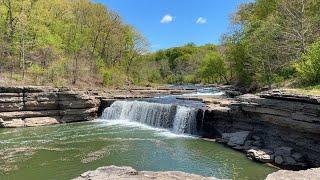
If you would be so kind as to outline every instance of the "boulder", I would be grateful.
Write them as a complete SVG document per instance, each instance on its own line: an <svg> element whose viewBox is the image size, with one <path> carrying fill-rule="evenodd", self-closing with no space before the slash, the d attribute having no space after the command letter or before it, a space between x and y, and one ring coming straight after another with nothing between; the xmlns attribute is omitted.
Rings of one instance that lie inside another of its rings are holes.
<svg viewBox="0 0 320 180"><path fill-rule="evenodd" d="M267 151L256 149L249 149L247 152L247 157L249 157L251 159L262 162L266 163L273 162L274 158L274 155L271 154L270 151L266 150Z"/></svg>
<svg viewBox="0 0 320 180"><path fill-rule="evenodd" d="M1 123L1 127L10 128L14 128L23 127L25 126L25 122L21 119L13 119L9 121L3 121L2 119L2 122L0 122Z"/></svg>
<svg viewBox="0 0 320 180"><path fill-rule="evenodd" d="M291 156L297 161L302 161L303 157L303 155L300 155L302 154L295 152L297 153L293 153Z"/></svg>
<svg viewBox="0 0 320 180"><path fill-rule="evenodd" d="M27 118L23 121L25 121L25 126L28 127L42 126L46 125L50 125L57 124L59 123L58 119L60 118L58 117L38 117L34 118Z"/></svg>
<svg viewBox="0 0 320 180"><path fill-rule="evenodd" d="M229 133L223 133L222 135L222 139L230 146L244 145L250 133L249 131L239 131L241 132Z"/></svg>
<svg viewBox="0 0 320 180"><path fill-rule="evenodd" d="M286 156L282 157L284 158L284 165L297 165L297 163L294 158L293 158L290 156Z"/></svg>
<svg viewBox="0 0 320 180"><path fill-rule="evenodd" d="M197 175L180 172L173 171L171 172L160 172L142 171L138 171L130 167L105 166L107 167L101 167L93 171L89 171L82 174L78 177L73 180L114 180L118 179L129 180L186 180L184 179L191 180L219 180L213 177L205 177Z"/></svg>
<svg viewBox="0 0 320 180"><path fill-rule="evenodd" d="M320 179L320 168L313 168L315 169L311 169L300 171L293 171L281 170L268 175L266 179L267 180L315 180Z"/></svg>
<svg viewBox="0 0 320 180"><path fill-rule="evenodd" d="M290 156L292 154L293 148L289 147L277 147L279 148L275 148L275 155L286 156Z"/></svg>
<svg viewBox="0 0 320 180"><path fill-rule="evenodd" d="M284 160L283 160L282 156L276 156L275 159L275 163L279 165L283 164Z"/></svg>

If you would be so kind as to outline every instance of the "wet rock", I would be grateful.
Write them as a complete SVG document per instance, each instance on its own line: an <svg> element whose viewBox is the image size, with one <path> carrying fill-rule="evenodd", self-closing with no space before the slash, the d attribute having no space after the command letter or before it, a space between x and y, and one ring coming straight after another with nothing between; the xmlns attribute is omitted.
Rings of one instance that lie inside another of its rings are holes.
<svg viewBox="0 0 320 180"><path fill-rule="evenodd" d="M258 136L254 135L253 137L252 135L252 139L255 141L261 141L261 138Z"/></svg>
<svg viewBox="0 0 320 180"><path fill-rule="evenodd" d="M263 145L263 144L260 140L258 141L253 141L252 144L253 146L262 147Z"/></svg>
<svg viewBox="0 0 320 180"><path fill-rule="evenodd" d="M225 91L226 96L232 98L242 95L243 94L239 91L232 90L229 90Z"/></svg>
<svg viewBox="0 0 320 180"><path fill-rule="evenodd" d="M296 161L302 161L303 157L300 153L293 153L292 156Z"/></svg>
<svg viewBox="0 0 320 180"><path fill-rule="evenodd" d="M320 168L313 168L315 169L311 169L300 171L293 171L281 170L268 175L266 179L267 180L315 180L320 179Z"/></svg>
<svg viewBox="0 0 320 180"><path fill-rule="evenodd" d="M292 152L293 148L289 147L277 147L279 148L275 148L275 155L288 156L290 156Z"/></svg>
<svg viewBox="0 0 320 180"><path fill-rule="evenodd" d="M284 159L284 165L295 165L298 163L294 160L295 159L289 156L285 156L283 157Z"/></svg>
<svg viewBox="0 0 320 180"><path fill-rule="evenodd" d="M279 165L283 164L284 160L283 160L282 156L276 156L275 159L275 163Z"/></svg>
<svg viewBox="0 0 320 180"><path fill-rule="evenodd" d="M257 149L249 149L247 152L247 157L249 157L251 159L262 162L266 163L273 162L274 158L274 154L273 156L270 152L269 154L270 151L266 151Z"/></svg>
<svg viewBox="0 0 320 180"><path fill-rule="evenodd" d="M24 120L26 128L27 127L41 126L50 125L59 124L59 117L37 117L35 118L27 118Z"/></svg>
<svg viewBox="0 0 320 180"><path fill-rule="evenodd" d="M23 127L25 126L25 122L21 119L13 119L10 121L0 121L1 127L10 128L14 128Z"/></svg>
<svg viewBox="0 0 320 180"><path fill-rule="evenodd" d="M252 145L253 141L249 140L247 140L244 145L244 149L247 150L251 149L252 147Z"/></svg>
<svg viewBox="0 0 320 180"><path fill-rule="evenodd" d="M205 177L197 175L180 172L171 171L165 172L160 172L142 171L138 171L130 167L105 166L107 167L101 167L93 171L89 171L82 174L78 177L73 180L114 180L118 179L135 180L155 180L153 179L160 180L186 180L184 179L193 180L219 180L213 177Z"/></svg>
<svg viewBox="0 0 320 180"><path fill-rule="evenodd" d="M227 145L231 146L244 145L244 144L248 137L250 133L249 131L239 131L241 132L230 133L226 133L222 134L222 138L227 144Z"/></svg>

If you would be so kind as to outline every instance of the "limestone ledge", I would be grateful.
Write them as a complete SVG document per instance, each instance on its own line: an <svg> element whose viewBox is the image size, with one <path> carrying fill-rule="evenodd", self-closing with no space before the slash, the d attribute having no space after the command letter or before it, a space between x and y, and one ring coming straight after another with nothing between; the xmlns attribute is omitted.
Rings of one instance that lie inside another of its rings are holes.
<svg viewBox="0 0 320 180"><path fill-rule="evenodd" d="M130 167L105 166L107 167L101 167L93 171L89 171L82 174L78 177L73 180L113 180L117 179L128 180L178 180L219 180L213 177L205 177L193 174L189 174L187 173L174 171L160 172L142 171L138 171Z"/></svg>
<svg viewBox="0 0 320 180"><path fill-rule="evenodd" d="M23 127L28 127L48 125L63 123L77 122L93 120L96 116L100 102L92 93L88 92L69 90L71 89L33 86L28 86L26 87L0 87L0 127L10 128Z"/></svg>
<svg viewBox="0 0 320 180"><path fill-rule="evenodd" d="M312 169L305 170L299 171L293 171L281 170L268 175L266 179L267 180L315 180L320 179L320 168L314 168Z"/></svg>
<svg viewBox="0 0 320 180"><path fill-rule="evenodd" d="M294 169L301 169L309 167L320 167L320 96L315 96L297 95L275 90L264 92L257 94L248 94L236 96L235 98L221 97L197 97L207 105L207 109L204 116L203 123L203 131L202 133L204 137L223 137L217 141L222 142L236 150L243 151L250 159L266 163L271 163L283 168Z"/></svg>

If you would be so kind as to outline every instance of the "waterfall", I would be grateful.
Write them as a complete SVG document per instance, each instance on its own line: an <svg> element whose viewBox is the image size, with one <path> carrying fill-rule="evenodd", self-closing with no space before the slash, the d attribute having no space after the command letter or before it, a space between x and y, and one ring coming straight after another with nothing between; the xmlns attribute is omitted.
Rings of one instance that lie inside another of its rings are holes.
<svg viewBox="0 0 320 180"><path fill-rule="evenodd" d="M108 120L123 120L134 121L152 126L154 127L170 129L175 133L181 134L184 133L192 134L196 133L196 120L197 110L193 108L168 104L153 103L141 101L115 101L110 107L105 109L103 113L102 118Z"/></svg>
<svg viewBox="0 0 320 180"><path fill-rule="evenodd" d="M173 124L173 132L180 134L183 133L187 133L192 134L196 133L196 111L195 109L182 106L178 106L176 112Z"/></svg>

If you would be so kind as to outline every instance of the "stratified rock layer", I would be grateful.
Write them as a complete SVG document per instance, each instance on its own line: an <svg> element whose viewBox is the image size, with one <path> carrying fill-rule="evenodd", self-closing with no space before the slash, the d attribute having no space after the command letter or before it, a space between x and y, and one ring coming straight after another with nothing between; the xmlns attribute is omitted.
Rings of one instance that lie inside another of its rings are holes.
<svg viewBox="0 0 320 180"><path fill-rule="evenodd" d="M0 127L14 128L17 127L29 127L73 122L88 121L94 119L98 110L99 102L96 98L83 92L78 92L65 89L59 89L47 87L0 87Z"/></svg>
<svg viewBox="0 0 320 180"><path fill-rule="evenodd" d="M84 173L79 177L74 179L75 180L116 180L120 179L125 180L155 180L153 179L160 180L218 180L218 179L211 177L205 177L197 175L180 172L173 171L163 172L154 172L142 171L138 171L130 167L105 166L107 167L101 167L93 171L89 171Z"/></svg>
<svg viewBox="0 0 320 180"><path fill-rule="evenodd" d="M245 152L249 158L259 161L273 163L285 168L299 169L309 167L320 167L320 96L309 96L289 94L278 91L271 91L255 95L251 94L242 95L232 99L224 98L204 98L203 100L207 105L208 109L205 113L203 124L204 136L213 137L222 137L221 141L235 149L240 150Z"/></svg>
<svg viewBox="0 0 320 180"><path fill-rule="evenodd" d="M302 171L293 171L281 170L268 175L266 179L267 180L316 180L320 179L320 168L313 168L315 169L310 169Z"/></svg>

